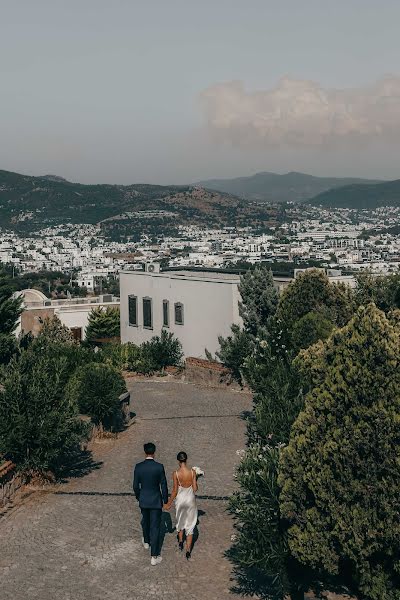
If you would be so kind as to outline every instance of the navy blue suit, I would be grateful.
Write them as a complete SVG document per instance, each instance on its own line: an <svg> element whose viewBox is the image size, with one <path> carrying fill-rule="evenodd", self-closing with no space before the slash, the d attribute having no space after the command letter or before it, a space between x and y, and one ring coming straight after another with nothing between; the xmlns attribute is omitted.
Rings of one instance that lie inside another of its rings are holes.
<svg viewBox="0 0 400 600"><path fill-rule="evenodd" d="M143 535L145 543L149 543L151 547L151 556L158 556L160 552L159 544L162 509L163 504L168 503L168 489L164 466L153 459L147 459L135 465L133 484L134 492L142 513L142 523Z"/></svg>

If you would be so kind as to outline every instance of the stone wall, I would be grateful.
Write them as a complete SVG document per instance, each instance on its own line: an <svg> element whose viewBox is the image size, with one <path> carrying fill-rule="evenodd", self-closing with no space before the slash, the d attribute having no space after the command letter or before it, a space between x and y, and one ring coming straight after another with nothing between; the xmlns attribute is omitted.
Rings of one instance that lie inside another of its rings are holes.
<svg viewBox="0 0 400 600"><path fill-rule="evenodd" d="M231 371L218 362L201 359L192 357L188 357L185 362L185 368L184 377L185 381L213 387L227 386L228 385L240 389L240 386L233 379Z"/></svg>

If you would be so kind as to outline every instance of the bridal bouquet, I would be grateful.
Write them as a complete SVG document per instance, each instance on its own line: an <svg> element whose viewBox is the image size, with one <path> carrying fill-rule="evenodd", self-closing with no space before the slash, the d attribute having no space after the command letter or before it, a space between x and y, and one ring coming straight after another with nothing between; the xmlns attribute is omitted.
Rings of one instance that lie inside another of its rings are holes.
<svg viewBox="0 0 400 600"><path fill-rule="evenodd" d="M196 466L192 467L192 468L195 472L196 476L196 479L198 479L203 476L205 475L203 470Z"/></svg>

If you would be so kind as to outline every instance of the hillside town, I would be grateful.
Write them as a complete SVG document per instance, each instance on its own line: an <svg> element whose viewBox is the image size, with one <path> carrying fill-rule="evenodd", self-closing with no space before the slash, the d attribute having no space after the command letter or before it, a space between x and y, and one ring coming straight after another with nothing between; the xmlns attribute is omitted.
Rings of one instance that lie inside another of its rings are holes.
<svg viewBox="0 0 400 600"><path fill-rule="evenodd" d="M155 240L143 235L139 241L118 242L109 240L102 236L99 226L86 224L65 224L41 230L36 235L24 236L8 230L0 230L0 263L11 265L19 273L46 271L56 271L70 274L70 278L79 286L92 292L103 278L118 277L120 271L128 264L136 264L140 269L143 262L155 261L169 267L232 268L241 263L291 263L300 266L311 261L324 267L339 268L348 273L369 270L375 273L386 274L397 272L400 264L400 207L383 207L373 210L337 209L323 209L306 205L288 204L285 213L285 222L278 228L265 231L256 231L250 227L244 228L226 227L219 229L204 228L193 225L179 226L179 237L165 236L161 230ZM151 211L146 211L147 219Z"/></svg>

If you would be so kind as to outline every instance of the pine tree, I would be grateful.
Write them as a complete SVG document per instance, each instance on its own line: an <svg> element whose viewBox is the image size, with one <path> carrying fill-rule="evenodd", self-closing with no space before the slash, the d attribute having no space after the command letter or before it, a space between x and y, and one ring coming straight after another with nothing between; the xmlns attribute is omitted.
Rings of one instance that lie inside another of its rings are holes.
<svg viewBox="0 0 400 600"><path fill-rule="evenodd" d="M44 319L43 324L36 339L37 343L36 345L45 343L74 344L78 343L74 339L72 333L68 327L62 324L57 314L52 316Z"/></svg>
<svg viewBox="0 0 400 600"><path fill-rule="evenodd" d="M373 305L360 308L348 325L334 333L330 339L301 353L296 360L313 383L313 388L306 396L305 407L293 426L288 447L284 449L281 460L279 482L282 488L280 499L281 511L289 526L288 537L290 550L299 561L319 571L321 576L330 575L350 584L365 600L395 600L400 598L400 529L399 512L400 454L400 324L394 317L391 322Z"/></svg>
<svg viewBox="0 0 400 600"><path fill-rule="evenodd" d="M262 266L258 266L253 270L248 270L241 278L239 287L239 291L242 299L238 309L243 320L244 330L256 337L261 328L266 327L269 317L275 314L278 303L278 292L274 285L273 276L271 269Z"/></svg>
<svg viewBox="0 0 400 600"><path fill-rule="evenodd" d="M239 306L239 313L243 320L243 328L236 324L231 326L232 334L226 338L219 337L220 350L216 354L223 364L232 370L232 374L238 381L242 383L242 371L246 358L250 356L254 349L257 336L263 337L267 327L276 310L278 303L278 293L274 285L272 270L263 266L258 266L253 270L248 270L241 278L239 288L241 299Z"/></svg>
<svg viewBox="0 0 400 600"><path fill-rule="evenodd" d="M120 337L120 313L118 307L95 307L89 315L86 331L86 338L89 342L104 338Z"/></svg>

